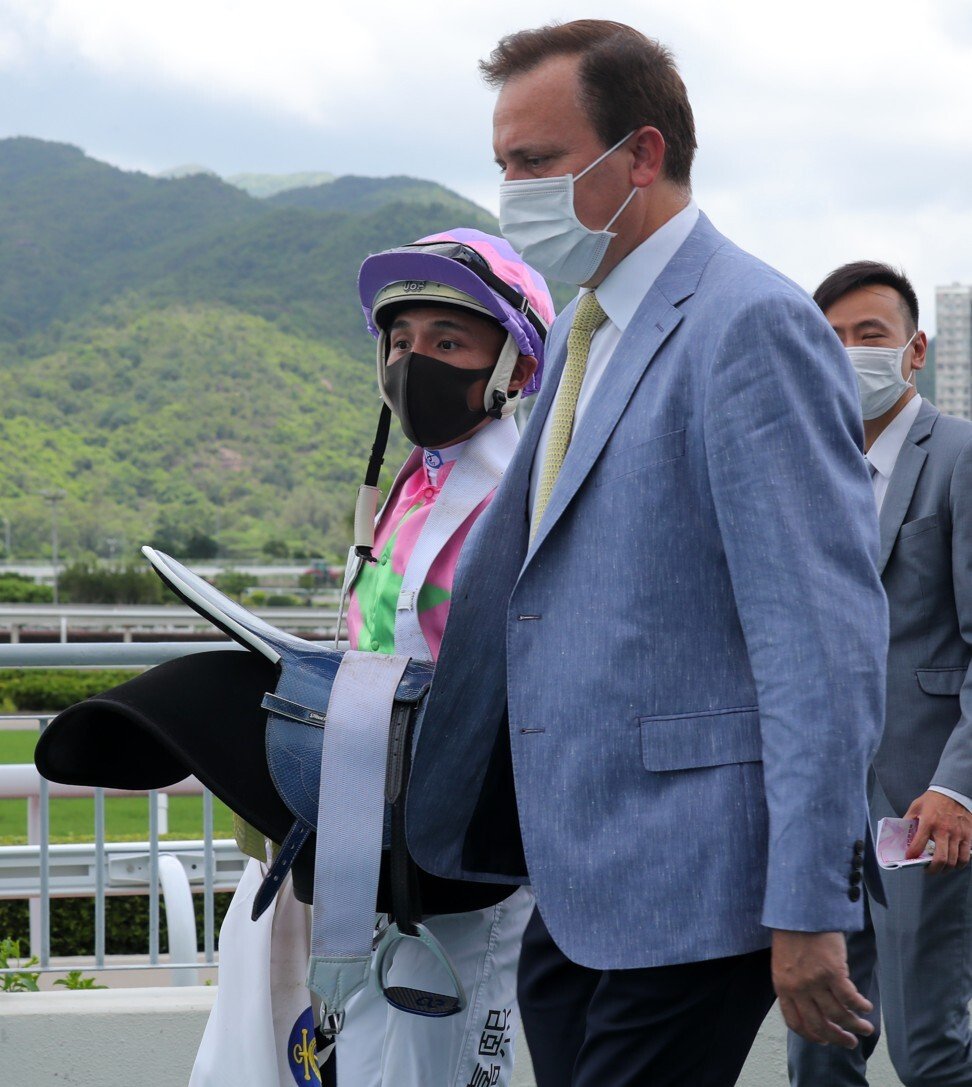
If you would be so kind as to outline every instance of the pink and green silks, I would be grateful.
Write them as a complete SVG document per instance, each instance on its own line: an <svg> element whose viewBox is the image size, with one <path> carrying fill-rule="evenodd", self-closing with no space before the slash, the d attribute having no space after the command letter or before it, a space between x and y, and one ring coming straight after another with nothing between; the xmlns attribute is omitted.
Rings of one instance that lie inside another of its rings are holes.
<svg viewBox="0 0 972 1087"><path fill-rule="evenodd" d="M364 565L355 581L348 611L348 631L351 646L362 651L394 653L396 610L407 564L445 481L457 465L455 461L445 463L437 470L434 485L422 460L402 483L392 505L386 508L377 527L374 551L377 563ZM433 658L437 658L449 610L453 580L461 548L473 524L491 500L492 491L459 525L435 558L418 597L419 622Z"/></svg>

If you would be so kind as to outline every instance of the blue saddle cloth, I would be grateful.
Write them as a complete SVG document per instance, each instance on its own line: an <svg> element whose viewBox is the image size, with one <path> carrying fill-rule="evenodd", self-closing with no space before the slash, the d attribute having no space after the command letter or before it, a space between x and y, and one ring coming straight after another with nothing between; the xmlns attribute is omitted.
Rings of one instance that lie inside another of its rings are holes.
<svg viewBox="0 0 972 1087"><path fill-rule="evenodd" d="M309 831L317 830L321 758L327 707L335 676L345 653L301 639L273 627L225 595L175 559L148 546L142 550L164 582L183 601L240 644L266 657L279 668L279 677L275 690L264 697L263 705L268 711L266 735L266 759L275 788L294 816ZM410 660L395 695L395 703L413 714L417 713L432 683L434 666L429 662Z"/></svg>

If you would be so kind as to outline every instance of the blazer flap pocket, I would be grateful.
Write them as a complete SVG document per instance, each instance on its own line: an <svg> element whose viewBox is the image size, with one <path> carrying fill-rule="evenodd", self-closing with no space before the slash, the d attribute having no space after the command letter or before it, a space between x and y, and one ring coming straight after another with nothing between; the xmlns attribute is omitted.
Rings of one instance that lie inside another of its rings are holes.
<svg viewBox="0 0 972 1087"><path fill-rule="evenodd" d="M652 465L678 459L685 455L686 432L683 428L674 431L640 440L609 451L600 461L597 481L599 485L640 470Z"/></svg>
<svg viewBox="0 0 972 1087"><path fill-rule="evenodd" d="M916 671L916 675L919 686L927 694L945 696L959 696L969 670L965 666L956 668L922 669Z"/></svg>
<svg viewBox="0 0 972 1087"><path fill-rule="evenodd" d="M761 761L762 749L758 710L755 706L693 714L639 718L644 766L651 771L668 771Z"/></svg>
<svg viewBox="0 0 972 1087"><path fill-rule="evenodd" d="M928 516L922 517L902 525L898 533L898 540L925 532L938 527L939 519L937 514L933 514Z"/></svg>

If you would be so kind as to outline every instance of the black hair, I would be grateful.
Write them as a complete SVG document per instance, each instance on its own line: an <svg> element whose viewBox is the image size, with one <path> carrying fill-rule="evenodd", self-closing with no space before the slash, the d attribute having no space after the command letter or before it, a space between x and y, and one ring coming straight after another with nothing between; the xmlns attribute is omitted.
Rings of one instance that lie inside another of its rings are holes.
<svg viewBox="0 0 972 1087"><path fill-rule="evenodd" d="M863 260L843 265L830 273L815 290L813 299L821 310L825 311L847 294L855 290L876 285L887 286L896 291L902 301L902 311L914 330L918 329L919 313L918 300L911 282L903 272L883 263Z"/></svg>

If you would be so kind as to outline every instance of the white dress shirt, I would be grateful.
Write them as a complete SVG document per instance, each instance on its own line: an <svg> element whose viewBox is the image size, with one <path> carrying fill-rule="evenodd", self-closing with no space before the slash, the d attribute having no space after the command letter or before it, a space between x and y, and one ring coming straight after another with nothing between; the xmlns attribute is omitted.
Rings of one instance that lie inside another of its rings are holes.
<svg viewBox="0 0 972 1087"><path fill-rule="evenodd" d="M882 509L891 476L907 435L916 419L922 402L921 396L916 394L876 439L866 454L866 459L872 467L872 484L879 515ZM948 796L972 812L972 798L943 787L931 785L928 789Z"/></svg>
<svg viewBox="0 0 972 1087"><path fill-rule="evenodd" d="M872 468L872 484L879 515L880 514L893 470L908 433L916 419L922 402L921 396L916 394L875 440L865 457Z"/></svg>
<svg viewBox="0 0 972 1087"><path fill-rule="evenodd" d="M699 209L693 199L687 205L622 260L596 289L597 299L608 317L593 336L586 369L574 415L574 432L578 428L621 337L648 291L663 270L688 237L699 218ZM556 400L548 412L537 446L531 472L529 499L529 518L532 523L536 492L555 412Z"/></svg>

